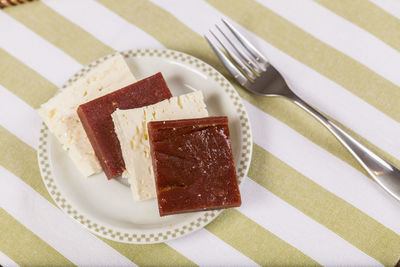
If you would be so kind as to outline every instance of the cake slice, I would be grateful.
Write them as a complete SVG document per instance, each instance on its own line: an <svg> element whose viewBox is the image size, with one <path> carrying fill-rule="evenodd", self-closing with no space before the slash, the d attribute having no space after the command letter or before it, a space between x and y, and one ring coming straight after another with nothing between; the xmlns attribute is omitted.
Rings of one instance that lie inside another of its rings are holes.
<svg viewBox="0 0 400 267"><path fill-rule="evenodd" d="M62 90L39 108L38 112L50 130L56 137L83 175L88 176L100 172L102 169L80 121L76 111L79 105L119 89L135 82L135 79L121 55L117 54L103 62L84 76L66 88Z"/></svg>
<svg viewBox="0 0 400 267"><path fill-rule="evenodd" d="M114 129L114 124L110 115L117 109L129 109L141 107L153 104L172 97L171 93L161 73L158 73L154 75L116 91L79 106L77 112L98 159L108 179L111 179L122 174L125 169L125 166L121 151L121 147Z"/></svg>
<svg viewBox="0 0 400 267"><path fill-rule="evenodd" d="M208 117L206 118L149 122L148 127L152 161L154 172L159 210L160 216L190 212L241 206L241 200L232 152L227 117Z"/></svg>
<svg viewBox="0 0 400 267"><path fill-rule="evenodd" d="M134 200L144 200L154 198L156 194L152 164L150 154L150 149L147 128L147 123L150 121L175 119L196 118L208 116L208 115L201 91L195 92L171 98L150 106L127 110L123 110L117 109L112 115L115 127L115 131L118 137L121 147L122 153L126 168L122 176L127 178L131 186Z"/></svg>

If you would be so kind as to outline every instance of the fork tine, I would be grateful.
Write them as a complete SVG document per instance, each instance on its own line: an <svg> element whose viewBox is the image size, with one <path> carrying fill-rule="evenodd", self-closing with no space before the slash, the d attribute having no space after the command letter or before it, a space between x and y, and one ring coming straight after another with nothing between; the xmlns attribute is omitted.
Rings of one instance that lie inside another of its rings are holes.
<svg viewBox="0 0 400 267"><path fill-rule="evenodd" d="M228 37L221 29L217 24L216 27L218 30L224 37L235 50L241 57L251 69L258 73L261 73L262 70L261 69L258 65L254 64L252 60L244 53L242 49L238 49L240 48L234 43Z"/></svg>
<svg viewBox="0 0 400 267"><path fill-rule="evenodd" d="M234 65L218 48L205 34L205 39L206 39L213 50L223 64L234 77L242 86L245 86L249 81Z"/></svg>
<svg viewBox="0 0 400 267"><path fill-rule="evenodd" d="M210 30L210 32L214 37L221 45L223 48L228 54L236 63L245 73L247 76L254 80L256 77L252 71L244 64L243 64L242 60L238 58L236 54L231 51L214 33L214 32Z"/></svg>
<svg viewBox="0 0 400 267"><path fill-rule="evenodd" d="M268 62L258 50L246 39L227 21L224 19L222 19L223 22L233 34L247 50L255 59L258 62L265 66L268 65Z"/></svg>

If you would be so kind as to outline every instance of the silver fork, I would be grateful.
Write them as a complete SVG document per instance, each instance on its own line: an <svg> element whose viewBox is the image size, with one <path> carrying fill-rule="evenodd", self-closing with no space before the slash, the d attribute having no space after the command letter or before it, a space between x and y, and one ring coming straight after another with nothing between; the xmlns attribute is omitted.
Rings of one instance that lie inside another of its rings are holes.
<svg viewBox="0 0 400 267"><path fill-rule="evenodd" d="M346 132L300 98L290 89L281 75L252 44L247 40L227 21L223 19L222 21L234 37L235 41L232 41L224 31L217 24L216 27L222 37L218 37L211 29L210 32L226 53L223 53L215 42L209 37L205 36L211 47L220 60L241 86L253 93L264 96L279 96L287 98L310 114L329 130L347 149L357 160L361 165L371 176L379 184L389 193L398 200L400 200L400 171L390 163L374 153L356 140Z"/></svg>

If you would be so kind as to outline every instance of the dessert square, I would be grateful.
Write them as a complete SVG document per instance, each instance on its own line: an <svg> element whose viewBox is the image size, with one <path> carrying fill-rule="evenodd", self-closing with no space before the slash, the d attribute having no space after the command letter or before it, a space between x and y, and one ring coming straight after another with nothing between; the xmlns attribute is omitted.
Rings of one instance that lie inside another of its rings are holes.
<svg viewBox="0 0 400 267"><path fill-rule="evenodd" d="M101 97L84 104L80 105L77 111L80 119L97 157L108 179L111 179L122 174L125 169L125 164L122 155L120 144L114 129L114 124L111 115L116 109L129 109L141 107L153 104L172 97L171 93L161 73L158 73L114 92Z"/></svg>
<svg viewBox="0 0 400 267"><path fill-rule="evenodd" d="M231 145L227 117L210 117L195 119L160 121L148 122L149 138L158 202L160 216L182 213L241 206L241 202Z"/></svg>

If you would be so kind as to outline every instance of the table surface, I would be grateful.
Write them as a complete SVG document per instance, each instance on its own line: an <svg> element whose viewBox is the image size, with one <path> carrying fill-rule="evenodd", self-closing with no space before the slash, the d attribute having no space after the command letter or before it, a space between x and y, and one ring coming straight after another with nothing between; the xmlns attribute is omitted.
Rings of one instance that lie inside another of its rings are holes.
<svg viewBox="0 0 400 267"><path fill-rule="evenodd" d="M95 1L44 0L3 9L0 13L0 199L0 264L4 266L41 264L48 265L235 265L239 266L256 265L395 265L400 256L400 204L375 183L330 133L305 113L291 103L281 98L267 98L251 95L235 84L250 117L254 142L252 164L242 190L243 205L239 208L226 210L214 221L203 229L180 239L153 245L130 245L107 240L90 233L58 209L47 192L40 176L36 156L41 121L35 109L51 97L72 74L99 57L118 51L135 48L169 48L190 54L208 63L228 77L226 72L202 36L222 18L227 18L256 46L283 75L296 93L350 131L357 139L400 167L400 2L393 0L310 0L235 0L179 1L175 0Z"/></svg>

